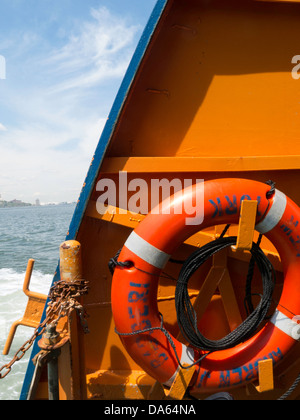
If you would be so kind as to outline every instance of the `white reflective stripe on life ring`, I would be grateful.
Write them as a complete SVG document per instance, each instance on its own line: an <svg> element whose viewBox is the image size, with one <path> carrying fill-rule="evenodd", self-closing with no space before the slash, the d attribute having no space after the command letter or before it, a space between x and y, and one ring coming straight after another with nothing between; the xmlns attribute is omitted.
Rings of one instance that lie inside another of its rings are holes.
<svg viewBox="0 0 300 420"><path fill-rule="evenodd" d="M286 195L279 191L280 190L275 190L275 195L273 203L271 208L265 218L257 225L255 229L262 234L265 234L269 232L274 228L275 228L281 219L286 209L287 199Z"/></svg>
<svg viewBox="0 0 300 420"><path fill-rule="evenodd" d="M295 340L298 341L300 340L300 324L286 316L278 310L276 310L273 316L270 321L279 329L286 334Z"/></svg>
<svg viewBox="0 0 300 420"><path fill-rule="evenodd" d="M160 269L164 268L170 257L170 255L158 249L150 244L137 234L133 231L127 240L125 244L126 247L137 256L153 266Z"/></svg>
<svg viewBox="0 0 300 420"><path fill-rule="evenodd" d="M185 346L187 345L182 344L182 352L181 359L180 361L181 365L187 364L188 365L192 365L194 362L194 351L192 348ZM168 387L171 387L177 375L180 368L180 366L178 366L178 367L174 374L173 375L164 385Z"/></svg>

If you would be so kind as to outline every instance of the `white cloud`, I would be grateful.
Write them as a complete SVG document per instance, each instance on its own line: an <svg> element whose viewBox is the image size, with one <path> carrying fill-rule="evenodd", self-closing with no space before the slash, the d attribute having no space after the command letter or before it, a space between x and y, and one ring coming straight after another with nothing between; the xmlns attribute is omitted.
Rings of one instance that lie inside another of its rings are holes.
<svg viewBox="0 0 300 420"><path fill-rule="evenodd" d="M44 191L38 197L44 201L72 201L77 199L99 137L106 120L96 120L90 119L84 125L81 121L73 122L73 129L60 131L45 129L38 127L26 127L9 131L5 135L5 140L0 136L1 151L0 158L0 191L8 199L18 198L32 202L36 196L35 191Z"/></svg>
<svg viewBox="0 0 300 420"><path fill-rule="evenodd" d="M7 80L5 101L2 97L2 107L6 107L14 118L8 123L2 119L4 124L0 123L0 193L7 199L19 198L32 202L36 199L35 191L42 191L40 201L68 201L77 199L114 97L105 96L103 92L112 80L116 85L115 94L132 55L139 26L128 25L123 18L114 16L105 8L91 9L91 18L75 28L61 48L36 48L39 41L46 45L40 38L40 34L23 37L27 46L26 57L22 57L20 49L16 55L23 66L22 71L30 76L28 80L19 80L15 84ZM29 52L28 38L35 40L33 44L36 49Z"/></svg>
<svg viewBox="0 0 300 420"><path fill-rule="evenodd" d="M119 77L124 74L132 51L128 50L128 46L132 46L134 38L140 27L135 25L127 26L125 21L122 18L111 15L107 8L101 6L100 10L92 9L91 14L94 20L83 23L79 31L70 35L67 43L62 47L51 52L43 64L51 69L51 75L57 78L58 82L49 89L56 92L77 88L81 89L93 86L106 79L110 78Z"/></svg>

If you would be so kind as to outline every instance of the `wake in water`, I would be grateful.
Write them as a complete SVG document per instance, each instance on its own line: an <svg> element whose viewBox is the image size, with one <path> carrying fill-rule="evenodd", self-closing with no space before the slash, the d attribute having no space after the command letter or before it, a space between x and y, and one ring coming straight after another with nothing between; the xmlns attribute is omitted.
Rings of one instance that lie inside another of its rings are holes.
<svg viewBox="0 0 300 420"><path fill-rule="evenodd" d="M33 329L21 326L17 330L10 352L9 356L3 356L2 351L11 326L13 322L19 319L23 316L27 303L28 299L22 290L25 274L25 272L19 273L10 268L2 268L0 271L0 345L1 352L0 357L0 367L5 364L11 361L12 357L16 352L33 334ZM12 370L8 376L0 382L0 400L18 399L21 391L22 383L26 370L31 351L31 349L22 360L18 362L13 366ZM47 274L34 270L31 281L30 290L48 295L49 290L53 279L53 275Z"/></svg>
<svg viewBox="0 0 300 420"><path fill-rule="evenodd" d="M3 356L2 352L11 324L22 317L27 303L27 298L22 290L28 258L32 258L36 261L33 272L30 289L39 293L48 294L59 257L59 246L64 240L76 205L62 205L60 206L37 206L17 208L0 209L0 366L10 362L14 353L33 335L33 328L18 327L16 335L9 356ZM0 380L0 400L19 399L23 381L31 351L30 349L22 360L14 364L13 369L5 379Z"/></svg>

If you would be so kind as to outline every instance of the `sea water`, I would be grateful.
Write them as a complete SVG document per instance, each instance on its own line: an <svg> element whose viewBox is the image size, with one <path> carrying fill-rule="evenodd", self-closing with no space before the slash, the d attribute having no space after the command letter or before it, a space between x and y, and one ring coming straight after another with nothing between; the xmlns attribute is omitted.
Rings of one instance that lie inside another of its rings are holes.
<svg viewBox="0 0 300 420"><path fill-rule="evenodd" d="M2 355L3 348L12 323L22 317L27 303L27 298L22 289L28 259L33 258L35 262L31 283L30 290L45 294L48 294L58 262L59 254L59 246L65 239L75 207L72 203L60 205L38 206L0 209L0 367L9 362L17 351L33 334L33 329L21 326L18 327L15 338L8 356ZM4 379L0 379L0 400L15 400L19 399L21 389L31 351L31 348L21 361L16 362L11 371Z"/></svg>

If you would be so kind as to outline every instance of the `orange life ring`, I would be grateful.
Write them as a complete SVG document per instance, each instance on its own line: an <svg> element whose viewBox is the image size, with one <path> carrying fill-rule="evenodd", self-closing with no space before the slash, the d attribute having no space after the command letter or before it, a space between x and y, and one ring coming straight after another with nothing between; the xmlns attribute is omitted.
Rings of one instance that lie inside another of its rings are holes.
<svg viewBox="0 0 300 420"><path fill-rule="evenodd" d="M284 283L281 298L273 317L255 336L233 348L214 352L206 357L197 368L190 387L198 392L236 386L256 379L258 375L258 362L263 359L272 358L275 366L300 338L298 324L293 319L293 314L300 314L300 208L283 193L276 190L271 198L268 198L269 186L259 182L241 179L220 179L204 183L204 218L201 229L220 224L238 224L241 202L247 199L258 200L258 214L256 230L264 234L274 244L281 258L284 272ZM159 275L172 254L181 243L199 230L199 226L185 224L187 214L155 214L151 212L130 235L119 256L119 261L132 261L132 268L116 267L112 285L112 310L117 332L128 333L149 328L158 328L151 332L130 336L120 337L129 354L141 368L158 381L169 386L173 383L179 368L174 352L164 333L159 329L161 322L157 304L157 292ZM193 363L201 355L198 351L186 346L172 337L178 355L182 363ZM195 188L189 188L169 202L171 207L179 200L190 200L195 192Z"/></svg>

